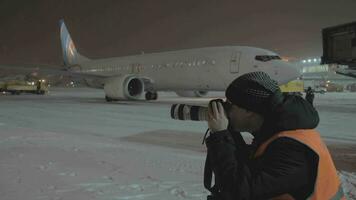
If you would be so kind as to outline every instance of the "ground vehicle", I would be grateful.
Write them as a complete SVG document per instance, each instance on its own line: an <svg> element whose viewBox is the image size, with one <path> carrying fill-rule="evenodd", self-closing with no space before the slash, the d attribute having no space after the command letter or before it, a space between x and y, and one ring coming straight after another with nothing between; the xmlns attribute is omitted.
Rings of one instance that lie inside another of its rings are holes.
<svg viewBox="0 0 356 200"><path fill-rule="evenodd" d="M0 92L4 92L3 91L5 87L5 82L0 82Z"/></svg>
<svg viewBox="0 0 356 200"><path fill-rule="evenodd" d="M11 81L0 82L0 91L6 93L10 93L14 95L18 95L22 93L27 93L40 94L42 95L48 92L48 88L46 82L43 80L39 80L36 82L30 82L15 80L9 80Z"/></svg>
<svg viewBox="0 0 356 200"><path fill-rule="evenodd" d="M350 91L351 92L356 92L356 83L351 84L347 85L346 89Z"/></svg>
<svg viewBox="0 0 356 200"><path fill-rule="evenodd" d="M286 84L280 86L282 92L292 93L303 92L304 88L304 82L300 80L293 80L295 81L291 81Z"/></svg>
<svg viewBox="0 0 356 200"><path fill-rule="evenodd" d="M328 82L330 83L326 83L325 86L328 92L343 92L344 88L342 85L334 83Z"/></svg>
<svg viewBox="0 0 356 200"><path fill-rule="evenodd" d="M327 92L328 91L326 87L318 86L317 85L314 89L315 94L316 93L320 93L323 94Z"/></svg>

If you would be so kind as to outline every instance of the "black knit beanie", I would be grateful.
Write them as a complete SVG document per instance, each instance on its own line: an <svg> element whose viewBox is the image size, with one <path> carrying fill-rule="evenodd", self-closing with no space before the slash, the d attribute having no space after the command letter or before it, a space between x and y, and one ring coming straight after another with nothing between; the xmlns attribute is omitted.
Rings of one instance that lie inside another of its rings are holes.
<svg viewBox="0 0 356 200"><path fill-rule="evenodd" d="M280 89L277 82L275 80L271 79L269 75L264 72L259 71L245 74L235 79L228 87L225 94L227 99L236 105L243 108L260 114L265 116L272 112L278 104L279 104L283 101L283 97Z"/></svg>

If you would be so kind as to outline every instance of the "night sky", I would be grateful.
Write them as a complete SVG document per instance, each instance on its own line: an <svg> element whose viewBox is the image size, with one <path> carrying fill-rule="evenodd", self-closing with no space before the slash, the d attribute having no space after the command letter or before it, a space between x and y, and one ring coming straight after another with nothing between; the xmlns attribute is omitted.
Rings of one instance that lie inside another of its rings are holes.
<svg viewBox="0 0 356 200"><path fill-rule="evenodd" d="M114 0L110 1L74 0L0 0L0 64L62 64L62 57L60 45L58 22L63 17L79 52L90 58L100 58L138 54L143 51L147 53L188 48L227 45L243 45L256 46L269 49L288 57L300 58L322 56L321 29L329 26L356 21L356 0L280 0L270 1L252 0L248 1L234 0Z"/></svg>

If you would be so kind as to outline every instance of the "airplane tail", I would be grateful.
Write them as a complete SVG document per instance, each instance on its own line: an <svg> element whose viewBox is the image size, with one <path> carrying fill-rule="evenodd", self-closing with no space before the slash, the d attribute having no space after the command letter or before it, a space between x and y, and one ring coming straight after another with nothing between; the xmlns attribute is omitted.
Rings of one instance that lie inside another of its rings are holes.
<svg viewBox="0 0 356 200"><path fill-rule="evenodd" d="M69 66L79 64L83 62L88 61L89 59L83 56L78 53L73 42L65 24L63 19L62 18L59 22L60 28L60 35L61 43L63 54L63 59L65 66Z"/></svg>

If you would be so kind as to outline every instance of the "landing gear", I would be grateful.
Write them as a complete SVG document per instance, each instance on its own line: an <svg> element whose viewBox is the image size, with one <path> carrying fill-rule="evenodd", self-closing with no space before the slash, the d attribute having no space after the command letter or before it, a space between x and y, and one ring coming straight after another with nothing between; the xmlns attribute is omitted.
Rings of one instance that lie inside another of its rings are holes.
<svg viewBox="0 0 356 200"><path fill-rule="evenodd" d="M146 92L145 97L146 100L157 100L158 96L157 92Z"/></svg>
<svg viewBox="0 0 356 200"><path fill-rule="evenodd" d="M113 99L107 96L105 96L105 100L108 102L112 102L113 100Z"/></svg>

